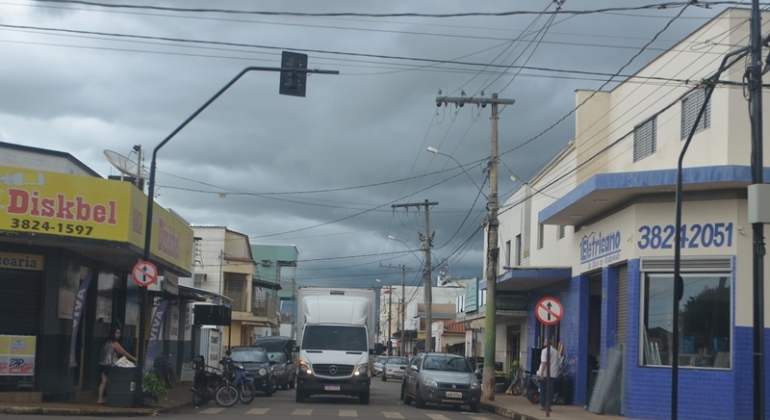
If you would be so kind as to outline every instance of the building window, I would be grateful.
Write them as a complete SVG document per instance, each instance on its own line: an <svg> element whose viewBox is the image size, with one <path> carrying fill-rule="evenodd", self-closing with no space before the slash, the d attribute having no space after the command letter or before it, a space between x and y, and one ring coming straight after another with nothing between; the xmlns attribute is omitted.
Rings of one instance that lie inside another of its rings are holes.
<svg viewBox="0 0 770 420"><path fill-rule="evenodd" d="M566 230L566 226L564 225L559 225L558 230L558 239L563 239L565 236Z"/></svg>
<svg viewBox="0 0 770 420"><path fill-rule="evenodd" d="M656 152L657 134L657 128L656 117L654 117L634 128L634 143L633 147L634 155L634 163Z"/></svg>
<svg viewBox="0 0 770 420"><path fill-rule="evenodd" d="M539 249L543 248L544 244L544 225L539 223L538 227L539 231L538 238L538 249Z"/></svg>
<svg viewBox="0 0 770 420"><path fill-rule="evenodd" d="M678 314L680 322L680 347L679 366L695 368L731 368L731 330L732 320L731 275L711 273L697 274L681 274L684 281L684 294L679 306ZM640 358L644 366L672 366L672 331L673 319L672 314L673 274L646 274L642 285L643 291L641 312L643 323L640 340Z"/></svg>
<svg viewBox="0 0 770 420"><path fill-rule="evenodd" d="M693 92L683 99L681 103L681 139L685 139L688 137L691 130L705 99L705 90L701 89ZM695 131L696 133L710 127L711 100L707 105L704 113Z"/></svg>
<svg viewBox="0 0 770 420"><path fill-rule="evenodd" d="M522 256L522 245L521 234L517 234L515 237L516 256L515 261L515 266L521 266Z"/></svg>
<svg viewBox="0 0 770 420"><path fill-rule="evenodd" d="M511 261L511 242L509 239L505 244L505 259L506 265L510 265Z"/></svg>

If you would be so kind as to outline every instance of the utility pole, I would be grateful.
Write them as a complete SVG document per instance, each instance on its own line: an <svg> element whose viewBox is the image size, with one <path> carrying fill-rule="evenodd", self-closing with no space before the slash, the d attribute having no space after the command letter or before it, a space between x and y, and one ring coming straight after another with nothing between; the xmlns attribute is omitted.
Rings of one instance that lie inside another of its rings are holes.
<svg viewBox="0 0 770 420"><path fill-rule="evenodd" d="M384 265L380 264L380 267L385 268L398 268L402 270L401 296L400 313L400 331L401 345L399 351L399 356L405 356L405 331L405 313L406 309L405 304L405 274L408 269L403 265L396 266L390 265Z"/></svg>
<svg viewBox="0 0 770 420"><path fill-rule="evenodd" d="M512 105L515 101L511 99L499 99L498 94L494 93L491 98L479 97L436 97L437 105L453 103L460 107L467 103L483 107L490 103L492 112L491 119L491 153L489 165L489 174L490 180L488 202L486 274L487 286L487 299L485 315L484 364L482 382L482 399L486 401L494 401L495 393L495 370L496 316L496 285L499 260L498 233L498 110L499 104Z"/></svg>
<svg viewBox="0 0 770 420"><path fill-rule="evenodd" d="M765 253L764 232L764 224L760 222L753 222L752 226L753 236L753 382L753 406L755 419L765 419L765 414L764 321L764 257ZM756 186L763 184L763 169L762 80L762 49L761 16L758 0L752 0L750 34L750 43L751 49L749 73L750 111L752 141L751 162L752 184Z"/></svg>
<svg viewBox="0 0 770 420"><path fill-rule="evenodd" d="M392 284L389 288L389 295L388 318L388 335L387 339L388 341L387 348L388 356L392 356L392 299L393 289Z"/></svg>
<svg viewBox="0 0 770 420"><path fill-rule="evenodd" d="M392 204L392 208L402 207L406 208L413 207L419 208L424 205L425 221L425 238L420 233L420 239L423 245L424 250L426 254L425 260L424 279L424 295L426 310L426 321L425 352L433 352L432 337L432 289L431 274L432 270L431 261L431 252L433 237L430 231L429 216L429 206L440 204L437 202L429 202L427 199L422 203Z"/></svg>

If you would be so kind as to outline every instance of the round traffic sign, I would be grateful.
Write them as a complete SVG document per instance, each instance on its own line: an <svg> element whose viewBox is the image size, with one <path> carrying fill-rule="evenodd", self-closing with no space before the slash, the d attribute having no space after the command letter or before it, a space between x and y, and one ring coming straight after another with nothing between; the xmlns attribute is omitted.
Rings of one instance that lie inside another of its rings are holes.
<svg viewBox="0 0 770 420"><path fill-rule="evenodd" d="M535 314L537 319L542 323L546 325L554 325L560 321L564 312L563 307L560 301L553 297L545 297L538 302L535 308Z"/></svg>
<svg viewBox="0 0 770 420"><path fill-rule="evenodd" d="M140 286L145 287L150 285L157 281L158 275L158 271L155 265L148 261L139 261L134 267L132 271L132 276L134 281Z"/></svg>

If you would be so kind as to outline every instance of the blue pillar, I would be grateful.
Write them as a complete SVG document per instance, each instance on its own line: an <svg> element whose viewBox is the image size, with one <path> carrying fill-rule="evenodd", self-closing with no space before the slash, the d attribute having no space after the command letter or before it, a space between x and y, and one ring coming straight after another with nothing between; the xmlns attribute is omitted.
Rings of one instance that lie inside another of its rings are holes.
<svg viewBox="0 0 770 420"><path fill-rule="evenodd" d="M574 377L575 381L573 385L574 394L574 404L586 404L587 393L587 389L586 385L588 380L587 373L588 341L588 333L590 282L589 277L585 275L573 277L571 290L578 302L575 314L566 314L565 316L577 316L578 334L575 338L576 344L576 354L577 364Z"/></svg>

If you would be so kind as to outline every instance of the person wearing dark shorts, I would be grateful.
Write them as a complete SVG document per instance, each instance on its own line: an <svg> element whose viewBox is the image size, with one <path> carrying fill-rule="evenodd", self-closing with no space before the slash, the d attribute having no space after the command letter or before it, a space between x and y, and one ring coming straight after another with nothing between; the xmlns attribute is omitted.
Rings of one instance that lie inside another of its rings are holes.
<svg viewBox="0 0 770 420"><path fill-rule="evenodd" d="M137 364L137 359L128 353L119 343L121 332L119 328L113 328L109 335L106 339L101 349L101 353L99 363L99 368L101 375L101 382L98 391L98 404L105 404L104 394L108 381L109 369L118 362L118 353Z"/></svg>

